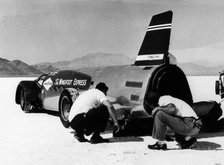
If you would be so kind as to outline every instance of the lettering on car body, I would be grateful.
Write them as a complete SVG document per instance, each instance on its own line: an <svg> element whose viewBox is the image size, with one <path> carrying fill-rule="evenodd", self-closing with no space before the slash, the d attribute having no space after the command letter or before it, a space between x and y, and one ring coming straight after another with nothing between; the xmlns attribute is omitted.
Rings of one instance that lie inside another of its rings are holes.
<svg viewBox="0 0 224 165"><path fill-rule="evenodd" d="M80 80L74 79L73 85L85 86L87 82L87 80L83 79L85 80Z"/></svg>
<svg viewBox="0 0 224 165"><path fill-rule="evenodd" d="M73 80L69 79L65 79L67 80L57 78L56 80L55 78L55 83L53 84L58 85L71 85Z"/></svg>
<svg viewBox="0 0 224 165"><path fill-rule="evenodd" d="M70 86L68 85L81 86L86 86L87 82L87 79L84 79L80 80L75 78L74 80L70 79L65 79L59 78L61 79L58 78L56 79L55 80L54 86L55 85L66 85Z"/></svg>
<svg viewBox="0 0 224 165"><path fill-rule="evenodd" d="M71 85L73 80L66 80L60 79L59 81L59 85Z"/></svg>

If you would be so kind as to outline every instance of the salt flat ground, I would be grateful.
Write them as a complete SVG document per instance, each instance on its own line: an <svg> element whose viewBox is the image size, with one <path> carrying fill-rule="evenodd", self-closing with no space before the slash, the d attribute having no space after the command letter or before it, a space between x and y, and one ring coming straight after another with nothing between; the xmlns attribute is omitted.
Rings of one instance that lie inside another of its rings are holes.
<svg viewBox="0 0 224 165"><path fill-rule="evenodd" d="M195 149L180 150L176 144L176 142L167 142L169 151L155 151L147 149L147 145L155 142L150 136L133 137L113 138L111 133L107 133L103 134L103 137L112 139L110 143L99 144L81 143L77 142L74 138L72 129L65 129L62 125L58 116L53 113L23 113L20 108L20 106L15 104L15 92L17 84L20 80L29 79L33 80L33 78L0 78L0 160L0 164L9 165L52 165L87 165L106 165L110 164L131 165L146 165L144 164L162 165L224 165L224 132L213 133L207 134L198 138L198 142ZM214 80L218 78L194 77L189 78L194 100L198 101L207 99L220 101L218 96L215 96L214 91Z"/></svg>

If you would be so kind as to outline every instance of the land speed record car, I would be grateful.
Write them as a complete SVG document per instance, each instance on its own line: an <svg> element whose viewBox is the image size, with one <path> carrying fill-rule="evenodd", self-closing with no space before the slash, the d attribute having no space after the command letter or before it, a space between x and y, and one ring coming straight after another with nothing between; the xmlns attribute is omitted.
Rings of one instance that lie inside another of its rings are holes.
<svg viewBox="0 0 224 165"><path fill-rule="evenodd" d="M51 72L48 74L44 74L39 77L33 81L21 81L18 85L16 91L15 98L15 102L21 106L21 108L24 112L28 112L34 110L38 110L43 109L47 110L58 111L62 123L66 129L70 125L68 120L68 116L70 111L70 108L77 97L81 92L89 89L91 84L91 77L88 75L80 72L69 70L63 70L56 72Z"/></svg>

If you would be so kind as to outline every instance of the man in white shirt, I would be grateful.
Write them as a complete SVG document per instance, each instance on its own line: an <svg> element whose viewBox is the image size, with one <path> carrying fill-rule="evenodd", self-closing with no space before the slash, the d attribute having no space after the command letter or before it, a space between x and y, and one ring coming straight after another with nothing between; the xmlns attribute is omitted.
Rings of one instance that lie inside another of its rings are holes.
<svg viewBox="0 0 224 165"><path fill-rule="evenodd" d="M149 149L166 150L167 146L165 142L166 133L168 128L172 130L175 134L180 135L184 135L182 136L186 138L180 143L180 147L183 149L190 148L196 143L196 137L195 137L199 132L201 124L199 119L198 121L198 117L192 108L187 103L182 100L173 97L168 95L167 95L159 97L159 103L158 101L159 106L152 110L152 116L154 117L154 121L152 135L153 138L158 140L155 144L151 145L147 145Z"/></svg>
<svg viewBox="0 0 224 165"><path fill-rule="evenodd" d="M95 89L91 89L83 93L76 99L71 108L69 116L69 120L71 124L71 127L76 131L75 136L79 142L85 142L89 141L85 138L84 134L88 136L93 133L93 134L90 140L91 143L97 143L108 142L108 140L104 139L100 136L100 132L104 132L105 130L106 125L109 118L109 114L111 116L114 122L114 128L118 131L120 127L119 126L115 110L113 106L107 98L106 96L108 89L108 88L105 83L99 82L101 83L97 84Z"/></svg>

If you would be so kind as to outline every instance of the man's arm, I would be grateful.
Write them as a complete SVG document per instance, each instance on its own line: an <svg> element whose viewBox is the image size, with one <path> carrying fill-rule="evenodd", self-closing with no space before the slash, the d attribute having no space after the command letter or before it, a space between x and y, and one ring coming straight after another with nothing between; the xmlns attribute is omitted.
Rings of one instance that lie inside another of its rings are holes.
<svg viewBox="0 0 224 165"><path fill-rule="evenodd" d="M171 103L165 106L159 106L158 109L159 110L166 112L168 114L176 116L177 114L177 110L175 105Z"/></svg>
<svg viewBox="0 0 224 165"><path fill-rule="evenodd" d="M116 110L115 112L114 106L109 102L111 101L106 100L102 102L104 103L103 104L108 108L109 113L113 120L115 125L119 126L117 119Z"/></svg>
<svg viewBox="0 0 224 165"><path fill-rule="evenodd" d="M163 111L167 113L168 114L176 116L177 114L177 110L175 105L171 103L165 106L159 106L155 108L152 112L152 113L153 118L158 111Z"/></svg>

